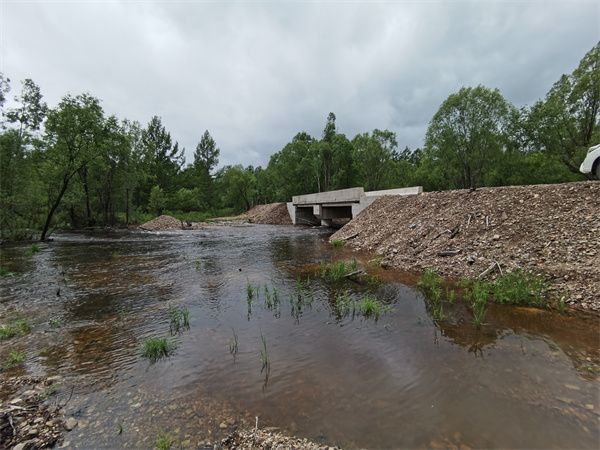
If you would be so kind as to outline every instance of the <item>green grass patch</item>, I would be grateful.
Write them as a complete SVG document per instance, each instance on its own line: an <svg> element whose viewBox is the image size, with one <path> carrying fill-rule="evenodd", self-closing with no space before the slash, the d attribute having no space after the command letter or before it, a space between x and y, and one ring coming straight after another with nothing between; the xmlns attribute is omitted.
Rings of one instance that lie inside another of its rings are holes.
<svg viewBox="0 0 600 450"><path fill-rule="evenodd" d="M358 272L358 264L356 258L354 258L350 261L338 261L336 262L332 260L330 266L327 268L325 264L322 260L321 265L321 277L330 281L337 281L354 272Z"/></svg>
<svg viewBox="0 0 600 450"><path fill-rule="evenodd" d="M33 243L25 253L25 255L28 259L29 258L33 257L33 255L40 252L41 250L39 246Z"/></svg>
<svg viewBox="0 0 600 450"><path fill-rule="evenodd" d="M177 333L181 333L190 327L189 318L189 312L187 308L174 308L169 305L170 326L170 331L171 335Z"/></svg>
<svg viewBox="0 0 600 450"><path fill-rule="evenodd" d="M154 443L155 449L160 450L169 450L174 446L178 446L178 440L177 436L170 432L166 432L162 430L160 430Z"/></svg>
<svg viewBox="0 0 600 450"><path fill-rule="evenodd" d="M365 318L373 318L377 321L380 315L389 313L393 311L393 306L386 305L373 296L366 294L358 301L351 299L347 292L344 292L336 297L336 307L338 319L350 316L353 317L358 316L362 316Z"/></svg>
<svg viewBox="0 0 600 450"><path fill-rule="evenodd" d="M481 280L477 280L467 292L467 297L470 302L474 316L473 321L475 327L481 327L484 323L485 318L487 311L487 303L490 293L491 288L489 284Z"/></svg>
<svg viewBox="0 0 600 450"><path fill-rule="evenodd" d="M542 299L547 298L546 292L547 288L545 280L541 277L531 272L528 272L521 269L516 269L515 271L506 273L498 278L493 285L493 297L496 302L504 304L534 305L539 307L543 303Z"/></svg>
<svg viewBox="0 0 600 450"><path fill-rule="evenodd" d="M8 339L13 337L18 334L22 336L28 333L31 329L28 319L19 319L12 323L7 323L3 324L0 328L0 339Z"/></svg>
<svg viewBox="0 0 600 450"><path fill-rule="evenodd" d="M334 248L340 248L344 246L345 245L345 241L341 239L334 239L332 242Z"/></svg>
<svg viewBox="0 0 600 450"><path fill-rule="evenodd" d="M5 266L0 266L0 277L9 276L14 276L14 274Z"/></svg>
<svg viewBox="0 0 600 450"><path fill-rule="evenodd" d="M26 354L22 353L19 352L15 350L11 350L9 354L7 363L5 367L6 370L10 369L19 365L23 363L26 359Z"/></svg>
<svg viewBox="0 0 600 450"><path fill-rule="evenodd" d="M153 363L163 358L169 357L176 348L176 345L167 338L163 337L164 338L150 338L143 342L141 352L142 357L149 359L151 363Z"/></svg>

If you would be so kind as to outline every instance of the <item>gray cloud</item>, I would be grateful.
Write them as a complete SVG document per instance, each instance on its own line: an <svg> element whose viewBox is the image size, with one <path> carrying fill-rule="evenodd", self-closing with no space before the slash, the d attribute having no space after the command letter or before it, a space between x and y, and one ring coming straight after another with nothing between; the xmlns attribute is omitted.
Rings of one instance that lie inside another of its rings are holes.
<svg viewBox="0 0 600 450"><path fill-rule="evenodd" d="M330 110L336 114L339 131L350 137L375 128L395 130L401 148L421 146L428 123L446 97L464 86L482 85L500 89L506 99L517 106L533 103L544 96L561 74L572 72L586 52L600 40L600 6L595 2L321 2L4 2L2 6L2 72L12 79L13 93L19 90L18 80L33 78L52 107L64 94L88 92L102 100L106 113L146 124L154 114L160 116L173 137L187 149L187 161L191 163L195 146L207 128L221 149L221 164L266 165L270 155L280 150L298 131L306 131L319 138Z"/></svg>

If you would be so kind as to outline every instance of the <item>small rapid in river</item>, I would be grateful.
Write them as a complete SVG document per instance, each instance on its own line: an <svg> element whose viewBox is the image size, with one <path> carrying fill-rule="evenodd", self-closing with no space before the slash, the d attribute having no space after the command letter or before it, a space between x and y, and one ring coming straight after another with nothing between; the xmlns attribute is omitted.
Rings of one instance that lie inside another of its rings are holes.
<svg viewBox="0 0 600 450"><path fill-rule="evenodd" d="M79 425L65 436L64 443L78 448L153 446L159 430L175 434L185 448L216 444L235 428L270 427L316 442L354 448L599 448L600 405L598 317L583 317L549 311L494 305L488 311L485 327L474 328L469 307L459 299L445 307L446 319L434 321L428 301L414 286L418 280L414 275L382 269L368 262L373 256L329 245L329 230L281 226L239 225L207 227L201 230L161 232L125 231L56 232L53 242L39 243L40 253L24 255L30 244L2 244L1 264L12 273L0 279L0 324L29 319L30 333L0 341L2 367L11 349L26 353L26 363L2 372L1 377L29 375L56 377L58 388L54 398ZM345 294L349 299L374 298L391 311L375 315L341 314L336 301ZM150 337L168 337L178 346L173 354L152 364L139 353L142 343ZM358 279L327 280L321 277L323 266L352 259L367 274ZM169 308L189 310L190 327L171 334Z"/></svg>

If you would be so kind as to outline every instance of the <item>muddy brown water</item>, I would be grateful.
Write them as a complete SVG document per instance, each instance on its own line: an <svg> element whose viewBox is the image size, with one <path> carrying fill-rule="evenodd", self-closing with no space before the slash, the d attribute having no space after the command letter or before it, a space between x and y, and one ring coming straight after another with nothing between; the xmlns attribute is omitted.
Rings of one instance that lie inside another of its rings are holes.
<svg viewBox="0 0 600 450"><path fill-rule="evenodd" d="M0 360L3 366L11 349L23 350L28 358L24 365L4 372L0 376L29 375L57 376L58 392L48 400L64 405L65 413L76 418L80 424L64 438L71 447L152 447L159 431L172 432L185 447L209 446L236 428L271 427L313 441L350 448L599 448L600 406L598 317L585 318L543 310L490 306L484 328L475 329L469 307L459 299L443 308L447 318L439 323L432 319L429 301L413 287L416 277L365 265L371 256L331 247L326 230L251 225L219 227L187 232L98 231L55 233L53 242L38 244L41 251L27 258L25 244L2 244L0 263L13 273L0 279L0 324L28 317L33 329L25 336L0 341ZM152 365L140 356L140 345L146 338L169 336L169 307L188 308L192 326L171 338L178 344L175 354ZM344 291L357 300L368 293L394 308L377 319L336 315L335 298ZM319 278L320 263L353 259L380 283L344 281L332 283ZM298 279L305 301L300 311L291 305L290 297L298 294ZM265 285L273 299L276 288L280 302L279 308L268 308ZM265 339L271 370L263 369L261 351L265 354L261 335ZM257 289L249 309L247 292L249 283ZM238 354L229 353L236 334L238 339Z"/></svg>

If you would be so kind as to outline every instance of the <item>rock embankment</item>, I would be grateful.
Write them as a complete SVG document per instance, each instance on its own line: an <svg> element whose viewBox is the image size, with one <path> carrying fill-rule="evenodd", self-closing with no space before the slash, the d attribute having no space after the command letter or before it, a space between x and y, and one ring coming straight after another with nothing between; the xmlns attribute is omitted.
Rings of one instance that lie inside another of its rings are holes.
<svg viewBox="0 0 600 450"><path fill-rule="evenodd" d="M344 240L351 246L378 254L382 266L409 271L422 271L426 268L435 268L443 276L455 278L476 278L492 265L506 271L521 268L543 274L550 283L550 293L555 298L565 297L569 305L600 311L600 182L581 182L552 185L521 186L423 193L417 196L389 196L381 197L330 238Z"/></svg>

